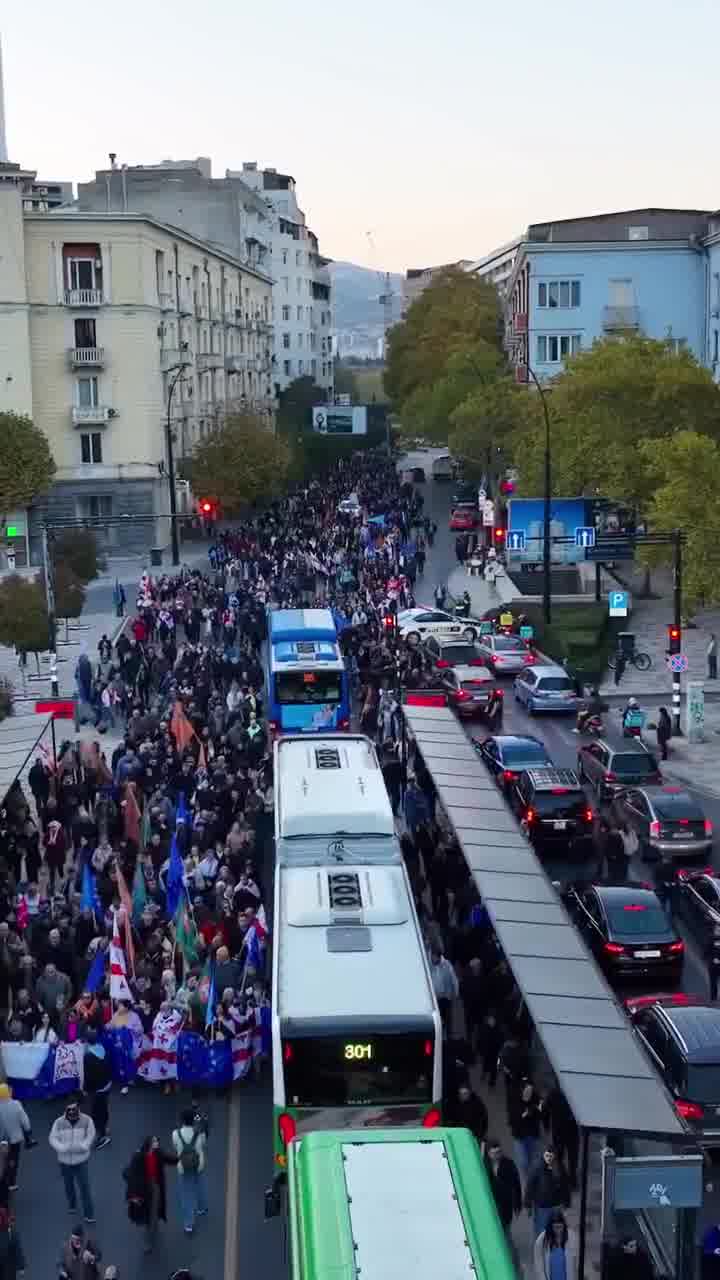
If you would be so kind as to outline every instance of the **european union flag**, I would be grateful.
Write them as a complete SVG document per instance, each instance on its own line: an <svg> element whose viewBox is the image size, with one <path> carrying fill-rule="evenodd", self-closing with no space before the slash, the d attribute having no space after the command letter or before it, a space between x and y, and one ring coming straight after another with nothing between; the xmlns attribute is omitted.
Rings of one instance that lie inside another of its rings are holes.
<svg viewBox="0 0 720 1280"><path fill-rule="evenodd" d="M83 989L89 992L94 993L102 983L105 975L106 961L106 953L98 946L91 968L88 973Z"/></svg>
<svg viewBox="0 0 720 1280"><path fill-rule="evenodd" d="M170 919L174 919L178 908L183 890L183 879L184 869L177 842L177 834L172 837L169 865L166 883L166 899L167 913Z"/></svg>
<svg viewBox="0 0 720 1280"><path fill-rule="evenodd" d="M206 1030L213 1025L215 1018L216 984L215 978L216 968L214 961L211 963L205 1023Z"/></svg>
<svg viewBox="0 0 720 1280"><path fill-rule="evenodd" d="M257 931L253 925L248 931L246 937L246 954L247 966L258 972L262 971L262 956Z"/></svg>
<svg viewBox="0 0 720 1280"><path fill-rule="evenodd" d="M83 868L82 876L81 895L81 908L92 912L97 915L102 915L102 906L98 894L95 876L88 862L86 862Z"/></svg>

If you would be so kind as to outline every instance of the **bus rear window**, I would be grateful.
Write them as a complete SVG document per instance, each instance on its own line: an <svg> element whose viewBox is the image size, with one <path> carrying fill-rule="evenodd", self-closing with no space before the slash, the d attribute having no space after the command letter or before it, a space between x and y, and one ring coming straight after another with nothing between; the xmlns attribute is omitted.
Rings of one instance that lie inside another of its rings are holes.
<svg viewBox="0 0 720 1280"><path fill-rule="evenodd" d="M422 1103L432 1101L434 1034L430 1029L427 1034L411 1033L391 1035L353 1033L353 1035L283 1040L282 1054L287 1105L325 1107Z"/></svg>
<svg viewBox="0 0 720 1280"><path fill-rule="evenodd" d="M282 705L335 704L340 702L342 694L340 671L301 671L281 672L275 674L275 701Z"/></svg>

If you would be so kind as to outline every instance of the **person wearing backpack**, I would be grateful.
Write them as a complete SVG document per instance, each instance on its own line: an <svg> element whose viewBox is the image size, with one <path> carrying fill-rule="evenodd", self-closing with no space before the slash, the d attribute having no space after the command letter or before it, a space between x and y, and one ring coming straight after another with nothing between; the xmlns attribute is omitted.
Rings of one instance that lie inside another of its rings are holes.
<svg viewBox="0 0 720 1280"><path fill-rule="evenodd" d="M208 1213L207 1187L205 1173L205 1157L206 1141L205 1134L199 1131L195 1124L195 1110L191 1108L184 1110L181 1114L179 1127L173 1131L172 1138L174 1149L178 1159L178 1184L185 1234L193 1234L195 1218Z"/></svg>

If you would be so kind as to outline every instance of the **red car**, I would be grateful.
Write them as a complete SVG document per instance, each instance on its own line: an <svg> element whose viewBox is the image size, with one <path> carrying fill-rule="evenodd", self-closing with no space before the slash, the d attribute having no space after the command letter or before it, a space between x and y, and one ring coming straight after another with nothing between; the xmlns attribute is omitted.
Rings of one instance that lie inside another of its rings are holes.
<svg viewBox="0 0 720 1280"><path fill-rule="evenodd" d="M449 526L451 531L472 531L479 525L479 512L476 508L468 506L455 507L451 513Z"/></svg>

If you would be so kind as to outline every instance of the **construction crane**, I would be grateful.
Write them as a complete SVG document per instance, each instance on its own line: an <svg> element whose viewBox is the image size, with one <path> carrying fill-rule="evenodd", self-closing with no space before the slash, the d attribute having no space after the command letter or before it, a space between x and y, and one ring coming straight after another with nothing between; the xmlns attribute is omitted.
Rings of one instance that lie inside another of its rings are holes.
<svg viewBox="0 0 720 1280"><path fill-rule="evenodd" d="M391 273L377 270L377 274L383 290L378 297L378 302L382 308L383 314L383 356L385 355L388 333L393 323L393 306L396 295L393 291ZM366 236L371 250L377 262L377 250L372 231L367 231Z"/></svg>

